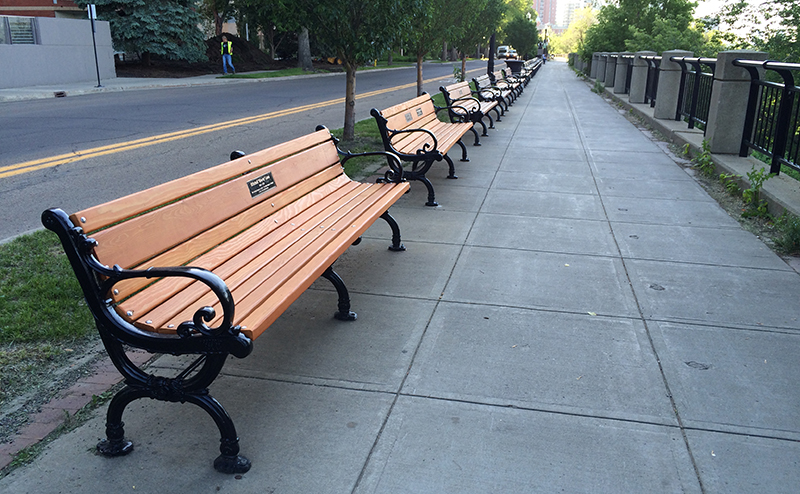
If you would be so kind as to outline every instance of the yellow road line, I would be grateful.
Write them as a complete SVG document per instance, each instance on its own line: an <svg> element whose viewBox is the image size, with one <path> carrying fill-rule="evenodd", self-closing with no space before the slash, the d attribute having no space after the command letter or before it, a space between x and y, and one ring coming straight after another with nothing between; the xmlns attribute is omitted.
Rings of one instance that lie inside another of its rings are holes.
<svg viewBox="0 0 800 494"><path fill-rule="evenodd" d="M0 167L0 178L7 177L91 158L127 151L195 136L239 126L246 125L312 110L344 103L344 97L326 101L234 120L199 127L185 130L172 132L135 140L92 148ZM356 95L356 99L361 99L416 86L416 82ZM450 78L453 76L445 76L426 80L424 84ZM482 69L474 69L469 72Z"/></svg>

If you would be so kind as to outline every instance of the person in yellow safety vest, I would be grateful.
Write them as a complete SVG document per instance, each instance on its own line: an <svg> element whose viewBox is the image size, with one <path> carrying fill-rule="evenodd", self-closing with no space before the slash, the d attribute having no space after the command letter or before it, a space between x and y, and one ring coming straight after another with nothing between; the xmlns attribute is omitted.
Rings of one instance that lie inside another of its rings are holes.
<svg viewBox="0 0 800 494"><path fill-rule="evenodd" d="M232 42L228 41L226 36L222 36L221 50L223 65L223 74L227 76L227 67L230 66L231 70L235 75L235 69L232 63L232 50L233 52Z"/></svg>

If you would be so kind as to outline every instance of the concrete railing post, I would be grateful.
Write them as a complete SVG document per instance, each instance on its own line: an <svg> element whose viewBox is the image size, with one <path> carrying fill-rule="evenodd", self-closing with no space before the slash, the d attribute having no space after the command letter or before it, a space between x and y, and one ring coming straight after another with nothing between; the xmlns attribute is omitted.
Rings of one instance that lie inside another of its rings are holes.
<svg viewBox="0 0 800 494"><path fill-rule="evenodd" d="M678 63L670 61L670 58L674 56L683 57L690 57L694 54L688 51L678 50L670 50L662 53L656 99L656 105L654 111L654 117L661 119L675 119L680 89L681 67Z"/></svg>
<svg viewBox="0 0 800 494"><path fill-rule="evenodd" d="M614 80L614 94L624 94L626 89L628 68L632 60L626 56L633 55L629 52L619 53L617 60L616 69Z"/></svg>
<svg viewBox="0 0 800 494"><path fill-rule="evenodd" d="M751 78L747 70L737 67L732 64L735 59L760 60L767 60L768 54L764 52L741 50L731 50L718 53L712 89L708 120L706 128L706 138L709 144L709 148L712 153L727 154L738 154L741 145L748 102Z"/></svg>
<svg viewBox="0 0 800 494"><path fill-rule="evenodd" d="M606 69L608 53L606 52L600 52L599 55L598 60L596 77L598 82L605 82Z"/></svg>
<svg viewBox="0 0 800 494"><path fill-rule="evenodd" d="M592 60L590 66L590 78L595 79L597 78L597 69L599 65L599 55L601 55L597 52L594 52L592 56Z"/></svg>
<svg viewBox="0 0 800 494"><path fill-rule="evenodd" d="M633 68L629 98L629 103L644 103L647 84L648 68L648 63L640 57L647 56L655 56L657 52L651 51L641 51L634 53Z"/></svg>
<svg viewBox="0 0 800 494"><path fill-rule="evenodd" d="M607 58L606 69L606 73L604 81L605 86L613 88L615 83L615 79L616 67L618 59L618 53L609 53Z"/></svg>

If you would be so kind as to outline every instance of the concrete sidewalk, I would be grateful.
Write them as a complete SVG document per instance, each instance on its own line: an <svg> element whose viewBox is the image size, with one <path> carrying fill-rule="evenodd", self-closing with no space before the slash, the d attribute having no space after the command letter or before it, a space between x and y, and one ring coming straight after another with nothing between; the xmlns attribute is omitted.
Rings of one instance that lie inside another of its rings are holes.
<svg viewBox="0 0 800 494"><path fill-rule="evenodd" d="M238 477L219 474L210 466L219 446L217 429L205 413L193 406L139 400L125 410L126 435L137 447L128 457L109 459L94 455L94 446L104 435L104 407L86 424L52 442L38 460L0 480L0 491L12 493L102 492L461 493L594 492L623 493L794 493L800 483L800 365L800 275L724 212L680 166L561 63L547 63L480 148L469 146L471 163L456 162L458 180L446 180L447 165L435 166L431 176L441 208L425 208L426 189L419 183L391 210L401 227L407 252L387 252L390 232L380 221L335 264L348 285L358 320L347 324L331 319L336 295L324 280L306 293L255 343L255 353L243 360L232 359L210 392L226 406L238 428L243 454L254 462L251 471ZM177 368L175 357L161 357L154 366L165 372Z"/></svg>

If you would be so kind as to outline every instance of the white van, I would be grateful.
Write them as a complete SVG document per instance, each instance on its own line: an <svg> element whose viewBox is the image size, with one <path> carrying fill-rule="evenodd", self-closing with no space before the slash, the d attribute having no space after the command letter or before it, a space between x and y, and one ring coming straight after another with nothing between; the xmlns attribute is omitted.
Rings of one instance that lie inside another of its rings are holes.
<svg viewBox="0 0 800 494"><path fill-rule="evenodd" d="M510 47L506 45L503 45L498 47L497 52L497 59L502 59L507 58L510 51Z"/></svg>

